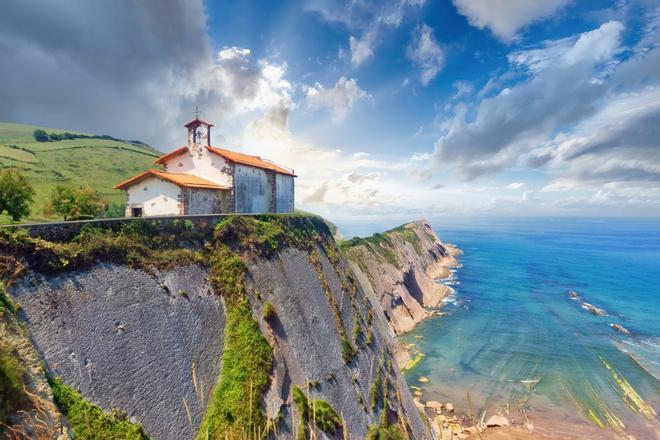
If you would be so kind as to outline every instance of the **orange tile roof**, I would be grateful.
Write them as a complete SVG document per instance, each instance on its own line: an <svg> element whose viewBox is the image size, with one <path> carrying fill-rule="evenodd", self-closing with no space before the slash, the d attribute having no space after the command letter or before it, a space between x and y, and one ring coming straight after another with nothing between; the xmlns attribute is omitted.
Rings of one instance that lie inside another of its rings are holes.
<svg viewBox="0 0 660 440"><path fill-rule="evenodd" d="M154 163L159 164L164 164L170 159L179 155L187 152L188 151L188 147L187 146L183 146L161 157L154 161Z"/></svg>
<svg viewBox="0 0 660 440"><path fill-rule="evenodd" d="M283 174L285 174L297 177L292 170L275 164L269 161L265 160L258 156L249 155L215 147L207 146L206 148L210 151L221 156L230 161L259 168L271 170ZM169 159L188 152L188 147L184 146L165 155L155 161L158 164L165 164Z"/></svg>
<svg viewBox="0 0 660 440"><path fill-rule="evenodd" d="M292 170L279 166L269 161L264 160L258 156L254 156L208 146L207 149L212 152L221 156L230 161L259 168L271 170L283 174L290 175L296 177Z"/></svg>
<svg viewBox="0 0 660 440"><path fill-rule="evenodd" d="M170 173L151 169L133 177L115 186L115 189L126 189L127 187L144 179L153 176L167 181L182 187L227 190L231 189L230 187L221 185L192 174L174 173Z"/></svg>

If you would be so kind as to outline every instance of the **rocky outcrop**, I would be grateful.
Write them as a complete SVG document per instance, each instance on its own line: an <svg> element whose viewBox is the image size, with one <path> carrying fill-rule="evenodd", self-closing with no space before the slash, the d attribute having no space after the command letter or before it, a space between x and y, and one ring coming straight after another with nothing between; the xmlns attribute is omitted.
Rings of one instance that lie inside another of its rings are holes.
<svg viewBox="0 0 660 440"><path fill-rule="evenodd" d="M380 383L391 409L401 414L409 423L414 438L424 438L425 430L402 376L396 367L393 356L388 345L387 324L380 313L376 313L358 286L352 287L351 272L347 262L341 259L333 263L321 248L316 249L322 271L318 273L310 253L294 249L279 253L275 258L259 260L249 266L249 286L260 294L264 303L272 303L276 317L268 322L261 320L261 328L275 349L275 363L271 388L267 397L269 409L276 410L281 404L285 409L283 422L278 429L284 438L292 438L295 418L291 410L291 384L311 384L310 396L324 398L344 418L350 438L363 438L369 426L379 423L380 414L370 404L370 395L373 387ZM326 296L329 293L338 306L341 323L349 331L351 342L360 348L353 359L346 363L342 355L342 339L330 302ZM321 278L325 279L329 289L325 293ZM386 382L392 385L387 391ZM368 345L366 337L372 338Z"/></svg>
<svg viewBox="0 0 660 440"><path fill-rule="evenodd" d="M365 290L371 294L382 309L395 334L401 334L412 330L415 325L430 315L430 310L438 307L443 299L452 291L449 287L435 282L439 278L446 278L449 274L449 268L457 264L455 258L460 252L455 247L441 242L427 221L416 221L383 233L363 239L354 238L343 245L344 250Z"/></svg>
<svg viewBox="0 0 660 440"><path fill-rule="evenodd" d="M56 438L67 430L65 420L60 413L53 400L53 394L47 382L41 358L15 314L11 303L4 305L0 302L0 395L2 406L1 412L6 419L7 424L0 424L0 438ZM5 291L0 284L0 295Z"/></svg>
<svg viewBox="0 0 660 440"><path fill-rule="evenodd" d="M140 423L151 437L161 439L191 438L195 435L219 371L219 362L222 352L225 316L221 298L209 294L206 272L197 266L182 266L170 271L151 274L119 265L101 264L89 270L50 277L34 274L23 278L10 290L22 307L22 315L33 339L52 375L59 377L94 403L109 411L117 407Z"/></svg>

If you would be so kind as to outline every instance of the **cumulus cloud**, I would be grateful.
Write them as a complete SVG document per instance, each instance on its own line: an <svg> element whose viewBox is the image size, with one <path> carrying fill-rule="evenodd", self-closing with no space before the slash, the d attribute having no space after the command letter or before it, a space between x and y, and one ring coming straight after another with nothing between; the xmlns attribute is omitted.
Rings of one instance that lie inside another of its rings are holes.
<svg viewBox="0 0 660 440"><path fill-rule="evenodd" d="M318 83L310 87L306 87L306 96L308 104L313 108L325 108L331 112L333 121L336 123L343 121L348 113L358 101L371 98L369 94L359 87L357 80L353 78L349 79L342 76L332 88L327 88Z"/></svg>
<svg viewBox="0 0 660 440"><path fill-rule="evenodd" d="M452 0L459 13L467 17L471 25L481 29L488 28L500 39L507 42L514 39L519 30L531 23L551 16L559 9L569 3L570 0L546 0L542 1L532 0Z"/></svg>
<svg viewBox="0 0 660 440"><path fill-rule="evenodd" d="M354 66L358 66L362 64L372 57L373 57L373 51L372 47L375 42L376 33L373 30L365 33L362 37L358 38L350 36L349 40L351 55L351 62Z"/></svg>
<svg viewBox="0 0 660 440"><path fill-rule="evenodd" d="M413 41L407 51L408 57L421 69L420 78L421 83L425 86L429 84L429 82L435 78L442 68L444 63L444 51L437 41L431 28L424 24L418 25L413 34Z"/></svg>
<svg viewBox="0 0 660 440"><path fill-rule="evenodd" d="M514 53L509 57L514 69L523 69L528 74L527 78L510 87L502 89L498 94L482 99L472 110L465 106L457 106L456 115L444 122L445 134L437 141L434 157L437 164L453 162L459 175L466 179L473 179L482 175L499 171L515 162L522 154L549 141L552 133L559 128L571 125L592 115L597 102L609 92L607 82L596 80L603 66L612 61L612 57L620 48L619 38L624 26L618 22L608 22L593 31L587 32L573 39L545 43L542 47Z"/></svg>

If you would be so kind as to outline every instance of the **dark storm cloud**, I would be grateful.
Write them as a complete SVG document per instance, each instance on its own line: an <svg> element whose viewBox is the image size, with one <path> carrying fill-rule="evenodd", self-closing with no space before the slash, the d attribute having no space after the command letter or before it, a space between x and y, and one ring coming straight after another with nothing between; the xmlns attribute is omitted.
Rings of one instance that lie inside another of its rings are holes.
<svg viewBox="0 0 660 440"><path fill-rule="evenodd" d="M104 133L156 142L165 140L160 131L165 119L178 119L182 104L188 114L192 103L170 97L186 95L180 82L207 62L212 53L205 29L205 16L201 1L170 0L118 1L28 1L10 0L3 3L0 19L0 69L2 76L0 86L0 120L5 120Z"/></svg>

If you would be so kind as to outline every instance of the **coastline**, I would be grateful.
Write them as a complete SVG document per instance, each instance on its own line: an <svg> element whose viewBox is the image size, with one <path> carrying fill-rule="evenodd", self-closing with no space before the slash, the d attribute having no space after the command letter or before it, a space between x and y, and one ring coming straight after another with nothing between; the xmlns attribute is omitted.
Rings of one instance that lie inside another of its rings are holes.
<svg viewBox="0 0 660 440"><path fill-rule="evenodd" d="M411 328L404 332L396 334L401 336L414 330L418 324L430 317L443 315L442 309L443 301L454 293L454 289L447 285L441 283L441 281L449 279L452 275L452 269L461 266L457 259L464 252L454 244L450 243L442 243L438 240L441 245L447 252L447 256L432 262L425 268L425 272L434 284L427 288L423 295L434 299L425 305L426 314L415 321L415 325ZM424 353L418 350L415 345L406 344L396 338L394 354L395 358L400 369L405 372L414 368L423 359Z"/></svg>
<svg viewBox="0 0 660 440"><path fill-rule="evenodd" d="M527 385L536 375L522 375L520 400L511 401L489 392L494 389L486 378L471 385L453 374L455 365L446 365L442 371L427 366L431 356L443 358L443 353L423 352L434 346L436 340L449 337L452 345L447 348L454 352L462 350L463 345L475 340L477 346L497 345L497 340L488 341L488 335L473 332L470 339L461 339L461 332L445 334L445 322L452 322L455 329L470 328L470 323L458 324L453 314L460 313L460 320L466 319L464 307L460 306L461 300L453 295L453 287L460 282L453 276L462 265L458 257L463 253L457 246L443 243L427 221L420 220L369 237L352 239L343 243L342 248L371 302L382 309L390 331L391 346L398 366L407 376L407 383L417 408L426 415L436 437L443 440L476 438L551 439L607 439L626 438L622 429L604 427L601 420L587 412L592 408L580 406L581 401L565 402L544 401L542 395L536 394L534 385ZM593 310L580 308L585 314L581 319L602 316L594 305ZM642 427L636 439L649 438L642 433L656 432L654 427ZM494 304L480 311L486 316L497 312ZM427 321L429 317L449 315L446 319ZM418 326L424 322L423 328L435 328L433 332L420 331ZM637 428L629 425L625 432L634 435ZM545 299L531 297L531 305ZM467 405L467 391L470 391L472 403ZM592 404L599 408L600 401L597 396ZM491 360L501 359L495 353L491 353ZM491 302L498 300L492 295L486 295ZM622 335L618 329L613 327L608 330ZM509 259L506 264L515 265L516 261ZM596 418L595 425L585 418ZM526 293L517 297L527 298L530 294ZM564 307L561 302L555 302L557 307ZM474 407L472 418L467 417ZM486 363L482 368L490 369ZM571 308L563 312L570 313Z"/></svg>
<svg viewBox="0 0 660 440"><path fill-rule="evenodd" d="M580 420L568 420L558 411L517 411L507 408L505 412L500 408L494 413L490 414L486 411L471 416L455 410L453 403L424 399L424 385L428 384L428 378L422 376L419 383L408 383L415 405L427 418L436 437L441 440L580 440L586 438L596 438L604 440L622 438L613 432L604 430ZM448 254L448 258L444 258L430 264L426 269L426 273L443 291L442 299L433 307L427 307L427 315L416 323L415 327L404 333L397 335L396 341L395 358L400 368L404 373L413 369L422 361L425 355L414 343L408 344L399 338L411 332L424 320L433 316L443 316L442 303L448 296L454 293L454 289L442 283L452 277L452 270L462 266L457 258L464 253L456 245L449 243L442 243ZM419 334L416 339L424 339Z"/></svg>
<svg viewBox="0 0 660 440"><path fill-rule="evenodd" d="M602 427L588 420L584 409L576 400L575 405L569 402L553 402L537 395L531 403L523 402L520 406L508 403L497 396L489 396L487 389L478 385L471 389L458 381L445 380L439 381L431 375L428 366L425 365L408 376L408 384L417 406L427 416L436 435L440 440L461 439L497 440L502 439L525 440L539 440L618 439L639 440L643 438L660 438L660 431L653 421L640 421L623 420L620 428L609 426ZM416 340L443 338L442 331L431 333L423 331L403 334L408 336L398 339L400 366L404 371L414 369L425 357L420 349L429 350L429 343L415 344ZM580 319L602 319L601 324L611 327L617 334L626 336L630 334L611 324L613 318L602 318L610 315L598 307L602 303L594 301L595 306L584 302L576 292L569 290L569 297L584 315ZM435 282L447 283L452 267L441 268L429 267L428 273L436 275ZM478 402L473 417L468 417L470 404L466 405L468 391L472 392L472 402ZM428 310L434 314L442 315L453 312L451 306L448 312L441 308ZM410 364L420 355L420 362ZM462 313L460 321L467 317ZM443 377L451 377L451 372ZM428 374L428 378L418 374ZM485 395L487 403L482 402ZM605 310L610 310L605 303Z"/></svg>

